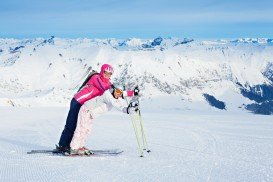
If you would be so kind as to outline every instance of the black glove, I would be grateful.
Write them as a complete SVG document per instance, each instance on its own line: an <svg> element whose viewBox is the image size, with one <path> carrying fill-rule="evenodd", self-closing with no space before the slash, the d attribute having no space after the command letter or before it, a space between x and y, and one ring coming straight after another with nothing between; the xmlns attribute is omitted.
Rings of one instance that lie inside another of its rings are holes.
<svg viewBox="0 0 273 182"><path fill-rule="evenodd" d="M134 96L138 96L139 94L139 89L137 85L134 89Z"/></svg>
<svg viewBox="0 0 273 182"><path fill-rule="evenodd" d="M138 101L134 101L130 102L130 103L127 108L127 114L131 114L137 111L138 111L138 107L139 105Z"/></svg>

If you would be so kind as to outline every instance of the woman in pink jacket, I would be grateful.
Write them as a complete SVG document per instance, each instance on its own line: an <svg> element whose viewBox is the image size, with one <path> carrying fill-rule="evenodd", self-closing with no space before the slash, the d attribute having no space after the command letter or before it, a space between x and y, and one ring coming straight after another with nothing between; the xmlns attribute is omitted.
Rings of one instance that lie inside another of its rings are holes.
<svg viewBox="0 0 273 182"><path fill-rule="evenodd" d="M138 109L138 100L132 100L129 105L124 101L120 98L123 96L123 90L116 88L114 89L110 89L111 91L107 91L101 96L95 98L84 103L81 108L79 112L77 124L72 140L70 144L71 149L70 152L65 152L65 155L90 155L92 150L85 147L87 137L91 130L93 124L93 120L97 118L103 114L111 110L113 107L120 111L124 113L129 114L135 113Z"/></svg>
<svg viewBox="0 0 273 182"><path fill-rule="evenodd" d="M113 72L113 69L111 65L107 64L103 64L101 68L100 73L98 74L93 75L83 88L76 93L71 101L70 105L70 109L67 117L66 124L60 138L59 142L59 146L57 146L56 150L62 152L69 151L70 149L70 144L77 124L77 120L79 111L82 105L87 101L93 98L101 95L107 90L114 86L112 84L110 81L111 76ZM134 91L127 91L128 96L132 96L134 95Z"/></svg>

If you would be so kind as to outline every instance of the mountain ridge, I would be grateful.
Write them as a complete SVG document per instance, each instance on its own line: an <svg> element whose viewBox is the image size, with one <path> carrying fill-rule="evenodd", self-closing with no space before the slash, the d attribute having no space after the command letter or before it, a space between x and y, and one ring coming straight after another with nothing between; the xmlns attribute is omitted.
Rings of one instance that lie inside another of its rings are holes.
<svg viewBox="0 0 273 182"><path fill-rule="evenodd" d="M208 94L227 104L226 110L230 110L231 104L233 109L257 102L244 93L251 93L262 98L261 92L252 88L271 89L273 68L273 48L272 39L249 39L223 40L206 40L198 41L186 38L164 38L158 37L154 39L85 39L64 39L52 37L45 39L41 38L33 39L0 39L0 84L2 105L6 105L9 100L15 105L21 106L44 105L58 105L63 106L67 104L85 77L91 69L98 70L103 63L109 63L113 65L115 70L112 80L117 85L130 89L139 84L143 91L143 99L147 100L162 96L176 96L189 102L207 102L203 94ZM238 104L224 95L230 91L242 102ZM270 101L270 96L263 101ZM268 88L261 86L265 84Z"/></svg>

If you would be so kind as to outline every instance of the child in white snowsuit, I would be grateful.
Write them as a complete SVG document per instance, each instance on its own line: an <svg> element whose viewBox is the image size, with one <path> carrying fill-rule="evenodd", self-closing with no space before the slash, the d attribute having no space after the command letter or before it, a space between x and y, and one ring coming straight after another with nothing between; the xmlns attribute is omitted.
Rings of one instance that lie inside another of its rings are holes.
<svg viewBox="0 0 273 182"><path fill-rule="evenodd" d="M104 113L110 110L114 107L124 113L130 114L134 112L138 109L138 104L137 102L131 103L128 105L119 97L126 97L126 95L122 95L122 90L116 88L112 91L107 91L101 96L95 98L84 103L79 112L77 126L71 142L70 145L71 148L70 153L71 155L75 154L84 155L91 155L90 150L84 147L86 142L87 137L91 129L92 125L93 119L98 117Z"/></svg>

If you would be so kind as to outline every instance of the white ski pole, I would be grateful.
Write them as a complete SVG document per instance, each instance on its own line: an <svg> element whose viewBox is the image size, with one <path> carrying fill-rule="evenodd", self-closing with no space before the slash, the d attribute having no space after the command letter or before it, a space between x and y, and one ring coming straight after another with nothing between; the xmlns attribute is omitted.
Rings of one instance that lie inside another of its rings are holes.
<svg viewBox="0 0 273 182"><path fill-rule="evenodd" d="M138 151L140 155L140 157L143 157L143 146L141 146L140 137L141 137L139 133L137 124L137 120L136 116L137 117L136 113L130 115L130 120L131 118L132 123L136 138L138 147ZM127 97L126 100L127 104L129 104Z"/></svg>
<svg viewBox="0 0 273 182"><path fill-rule="evenodd" d="M144 150L146 150L148 153L152 151L149 149L147 141L146 136L143 125L142 117L140 112L140 108L138 111L139 120L141 129L143 142Z"/></svg>

